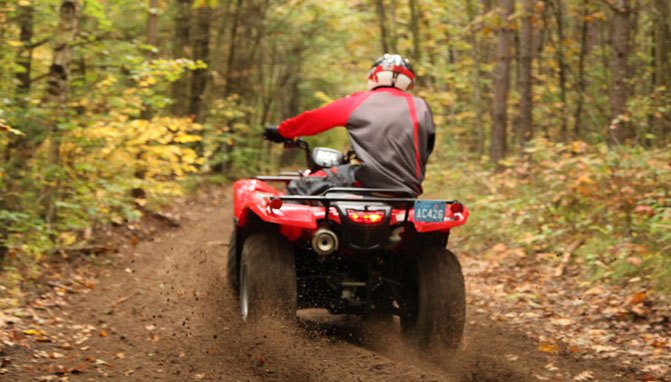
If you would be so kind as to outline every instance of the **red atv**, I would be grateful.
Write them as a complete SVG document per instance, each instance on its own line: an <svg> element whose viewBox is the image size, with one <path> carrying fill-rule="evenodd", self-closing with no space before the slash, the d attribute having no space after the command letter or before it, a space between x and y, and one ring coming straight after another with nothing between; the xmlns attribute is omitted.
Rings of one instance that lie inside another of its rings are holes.
<svg viewBox="0 0 671 382"><path fill-rule="evenodd" d="M324 308L333 314L355 314L393 319L393 315L399 316L402 334L421 346L435 346L456 349L462 338L465 316L465 293L463 277L459 261L446 247L451 228L465 224L470 213L464 205L454 200L429 201L412 198L407 192L392 189L348 188L332 188L317 196L288 196L270 183L287 183L305 174L285 174L278 176L259 176L234 182L234 227L227 260L229 286L239 295L242 317L246 320L265 314L278 314L294 318L297 309ZM349 162L347 157L337 150L319 147L311 152L307 143L301 139L285 143L286 147L297 147L305 150L311 173Z"/></svg>

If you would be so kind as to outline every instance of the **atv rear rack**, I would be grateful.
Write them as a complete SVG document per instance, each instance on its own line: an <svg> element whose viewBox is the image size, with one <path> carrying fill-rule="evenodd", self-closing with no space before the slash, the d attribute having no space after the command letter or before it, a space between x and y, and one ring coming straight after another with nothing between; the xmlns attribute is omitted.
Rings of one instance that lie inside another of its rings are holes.
<svg viewBox="0 0 671 382"><path fill-rule="evenodd" d="M285 174L287 175L282 174L284 175L268 176L256 176L252 178L254 179L269 182L283 182L288 183L292 181L293 180L299 179L301 177L298 175L293 175Z"/></svg>
<svg viewBox="0 0 671 382"><path fill-rule="evenodd" d="M332 202L353 202L376 203L392 203L403 204L405 211L403 224L407 223L410 210L418 199L414 198L368 196L352 197L352 195L346 196L327 196L331 193L366 193L389 194L398 194L411 195L406 191L391 189L350 188L342 188L338 187L329 189L321 195L293 195L271 196L270 201L278 199L283 201L306 202L320 202L324 207L327 212L330 208ZM438 200L446 205L459 204L460 202L456 200ZM325 218L328 223L328 213L325 213Z"/></svg>

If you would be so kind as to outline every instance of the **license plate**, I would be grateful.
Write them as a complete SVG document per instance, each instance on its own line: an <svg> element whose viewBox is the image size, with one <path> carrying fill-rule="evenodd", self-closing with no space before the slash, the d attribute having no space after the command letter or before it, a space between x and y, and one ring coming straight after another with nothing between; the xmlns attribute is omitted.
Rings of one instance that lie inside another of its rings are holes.
<svg viewBox="0 0 671 382"><path fill-rule="evenodd" d="M418 222L442 222L444 221L446 205L445 202L433 201L419 200L414 202L414 220Z"/></svg>

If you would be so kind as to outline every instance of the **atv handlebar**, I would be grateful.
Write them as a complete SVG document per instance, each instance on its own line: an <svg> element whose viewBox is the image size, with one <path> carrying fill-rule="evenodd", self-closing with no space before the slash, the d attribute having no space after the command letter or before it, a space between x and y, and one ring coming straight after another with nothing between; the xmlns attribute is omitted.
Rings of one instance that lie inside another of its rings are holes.
<svg viewBox="0 0 671 382"><path fill-rule="evenodd" d="M310 150L309 143L300 138L298 138L291 140L287 140L283 142L284 146L286 149L297 148L302 149L309 153Z"/></svg>

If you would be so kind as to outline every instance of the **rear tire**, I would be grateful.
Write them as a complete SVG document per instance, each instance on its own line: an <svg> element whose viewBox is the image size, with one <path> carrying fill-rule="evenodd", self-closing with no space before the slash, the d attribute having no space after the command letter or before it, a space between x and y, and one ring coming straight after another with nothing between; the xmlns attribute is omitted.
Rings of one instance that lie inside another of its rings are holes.
<svg viewBox="0 0 671 382"><path fill-rule="evenodd" d="M227 283L229 287L237 297L239 290L239 271L237 251L237 231L235 227L230 236L227 256L226 263L226 273Z"/></svg>
<svg viewBox="0 0 671 382"><path fill-rule="evenodd" d="M458 349L463 336L465 320L465 289L464 280L460 264L454 253L436 244L426 246L412 259L414 271L409 276L404 284L402 303L401 326L404 337L422 348L434 348L453 352Z"/></svg>
<svg viewBox="0 0 671 382"><path fill-rule="evenodd" d="M294 318L296 313L297 295L297 289L295 263L293 249L286 239L276 234L261 233L249 236L245 241L242 249L240 267L239 293L242 317L245 321L257 319L262 316L267 315L279 316L283 318Z"/></svg>

